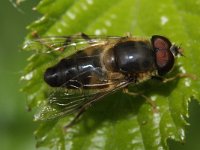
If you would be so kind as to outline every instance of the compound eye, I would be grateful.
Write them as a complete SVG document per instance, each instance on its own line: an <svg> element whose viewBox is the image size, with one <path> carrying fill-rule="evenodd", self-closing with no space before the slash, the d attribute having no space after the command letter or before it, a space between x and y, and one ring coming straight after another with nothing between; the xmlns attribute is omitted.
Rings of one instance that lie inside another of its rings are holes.
<svg viewBox="0 0 200 150"><path fill-rule="evenodd" d="M163 75L170 71L172 68L174 64L174 58L173 54L169 51L163 50L158 50L156 53L156 62L159 75Z"/></svg>
<svg viewBox="0 0 200 150"><path fill-rule="evenodd" d="M163 75L170 71L172 68L174 64L174 57L171 51L170 50L171 45L172 45L170 41L166 38L162 36L154 35L151 40L153 48L155 52L156 66L157 64L158 73L159 75Z"/></svg>
<svg viewBox="0 0 200 150"><path fill-rule="evenodd" d="M166 37L157 35L153 35L151 39L152 45L154 49L159 50L169 50L170 52L170 47L173 45L171 43Z"/></svg>

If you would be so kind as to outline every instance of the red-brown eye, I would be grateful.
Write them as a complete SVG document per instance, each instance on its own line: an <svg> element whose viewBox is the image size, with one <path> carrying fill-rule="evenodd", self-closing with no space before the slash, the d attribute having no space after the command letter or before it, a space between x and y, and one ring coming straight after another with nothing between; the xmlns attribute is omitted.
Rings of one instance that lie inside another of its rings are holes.
<svg viewBox="0 0 200 150"><path fill-rule="evenodd" d="M174 64L174 57L171 51L170 50L171 45L172 45L170 41L166 38L162 36L155 35L153 36L152 36L151 40L153 48L155 52L156 66L157 64L158 73L159 75L163 75L170 71L172 68Z"/></svg>
<svg viewBox="0 0 200 150"><path fill-rule="evenodd" d="M154 41L153 45L156 49L165 50L169 50L171 46L171 43L166 39L162 37L158 37L154 39Z"/></svg>

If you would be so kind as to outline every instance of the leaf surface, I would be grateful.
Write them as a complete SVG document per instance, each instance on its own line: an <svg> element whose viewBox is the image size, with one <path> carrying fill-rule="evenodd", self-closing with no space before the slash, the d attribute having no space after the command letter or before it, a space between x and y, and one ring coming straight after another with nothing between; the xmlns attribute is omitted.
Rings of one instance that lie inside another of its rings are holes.
<svg viewBox="0 0 200 150"><path fill-rule="evenodd" d="M84 114L79 123L65 132L63 128L74 116L66 116L65 118L48 121L42 121L35 133L38 147L44 146L63 150L68 149L76 150L77 149L103 149L107 150L114 149L126 150L133 149L146 149L150 150L159 149L168 149L167 143L167 139L173 139L177 141L184 142L185 138L185 133L186 117L188 117L188 104L191 99L199 99L200 80L199 79L200 72L199 49L200 45L199 38L200 32L199 28L200 20L200 0L194 0L189 1L185 0L181 1L163 0L155 2L144 0L99 0L41 0L36 8L43 16L28 27L30 33L26 39L30 38L35 32L40 36L70 35L82 32L92 35L124 35L130 31L134 36L149 37L155 34L167 36L170 40L179 44L183 47L185 56L177 59L176 66L169 76L172 76L178 73L189 73L197 76L197 81L190 78L181 78L165 84L155 81L149 81L129 88L131 91L143 93L154 101L159 112L152 111L152 106L140 97L133 97L124 94L120 91L114 94L107 96L100 101L96 103ZM42 55L34 52L28 60L28 64L25 70L25 74L22 79L27 80L26 85L23 89L28 95L28 107L32 109L36 108L38 111L35 119L39 120L49 113L54 113L55 110L46 105L47 101L47 86L43 80L43 74L46 68L51 65L63 57L56 54ZM63 55L67 56L75 52L72 48ZM35 51L41 50L43 48L35 46Z"/></svg>

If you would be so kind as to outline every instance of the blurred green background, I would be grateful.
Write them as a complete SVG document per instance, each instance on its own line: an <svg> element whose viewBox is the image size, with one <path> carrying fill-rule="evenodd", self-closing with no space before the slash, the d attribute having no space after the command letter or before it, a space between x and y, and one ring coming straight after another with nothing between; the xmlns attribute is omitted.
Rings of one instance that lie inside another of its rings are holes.
<svg viewBox="0 0 200 150"><path fill-rule="evenodd" d="M20 93L19 90L22 84L19 79L22 74L23 69L26 65L26 59L29 54L24 52L20 52L20 47L27 33L25 27L33 21L37 19L40 15L35 12L31 9L36 5L39 0L29 1L25 2L19 7L23 12L18 11L11 3L9 0L4 0L0 2L0 69L0 133L0 150L28 150L35 149L35 143L33 134L36 124L32 122L33 113L26 111L26 96L24 93ZM169 141L170 145L170 149L175 150L190 150L188 149L196 150L200 150L200 108L196 101L190 104L190 119L188 120L191 125L187 127L186 134L186 143L184 144L177 143L173 141Z"/></svg>
<svg viewBox="0 0 200 150"><path fill-rule="evenodd" d="M1 0L0 5L0 86L0 148L2 150L28 150L35 149L35 143L33 133L36 125L32 121L32 113L26 112L26 99L25 94L19 92L20 87L22 83L21 83L19 79L23 69L26 63L26 59L28 54L20 52L20 47L27 32L25 28L30 22L34 20L39 16L36 12L32 11L32 7L36 5L38 1L28 1L23 4L19 7L24 11L22 12L18 11L11 3L9 0Z"/></svg>

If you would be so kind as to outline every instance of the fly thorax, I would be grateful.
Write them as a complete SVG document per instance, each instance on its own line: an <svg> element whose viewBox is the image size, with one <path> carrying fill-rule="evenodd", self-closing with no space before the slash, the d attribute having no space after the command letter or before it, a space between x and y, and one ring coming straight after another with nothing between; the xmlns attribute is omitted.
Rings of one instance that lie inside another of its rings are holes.
<svg viewBox="0 0 200 150"><path fill-rule="evenodd" d="M155 62L154 53L151 46L148 44L142 41L125 41L127 42L119 43L113 47L113 51L115 58L116 65L122 73L137 73L151 71L155 69Z"/></svg>
<svg viewBox="0 0 200 150"><path fill-rule="evenodd" d="M104 68L108 71L117 72L118 71L118 67L116 63L115 55L113 49L109 49L103 53L102 60Z"/></svg>

